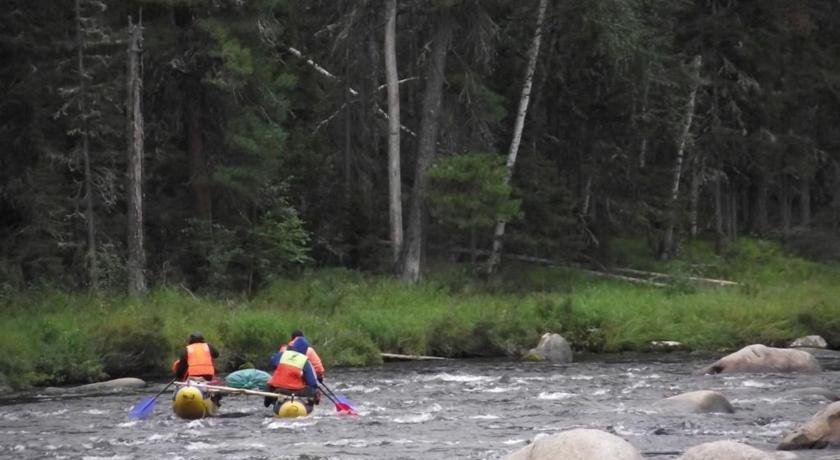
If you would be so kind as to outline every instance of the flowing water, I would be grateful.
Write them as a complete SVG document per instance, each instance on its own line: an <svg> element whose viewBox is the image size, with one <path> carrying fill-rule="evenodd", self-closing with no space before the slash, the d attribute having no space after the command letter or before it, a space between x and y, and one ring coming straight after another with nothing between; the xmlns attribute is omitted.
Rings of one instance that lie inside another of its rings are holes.
<svg viewBox="0 0 840 460"><path fill-rule="evenodd" d="M840 362L822 362L828 369L819 375L754 374L705 376L692 373L713 359L684 354L595 356L570 364L526 363L507 360L472 360L396 363L364 369L331 369L327 381L333 390L350 398L359 413L358 417L338 415L326 398L310 417L295 419L274 419L258 397L230 396L222 400L222 417L193 421L174 418L167 397L162 395L150 420L129 421L126 413L133 403L162 389L162 383L136 391L69 397L34 395L0 402L0 458L264 458L325 459L329 458L412 459L458 458L495 459L524 446L537 436L575 428L594 428L613 432L633 444L646 458L671 459L695 444L724 439L740 441L771 451L784 435L829 403L824 397L795 393L795 389L818 386L840 393ZM653 403L667 396L700 389L718 390L737 408L734 414L665 415L654 411ZM800 459L840 459L840 449L797 452Z"/></svg>

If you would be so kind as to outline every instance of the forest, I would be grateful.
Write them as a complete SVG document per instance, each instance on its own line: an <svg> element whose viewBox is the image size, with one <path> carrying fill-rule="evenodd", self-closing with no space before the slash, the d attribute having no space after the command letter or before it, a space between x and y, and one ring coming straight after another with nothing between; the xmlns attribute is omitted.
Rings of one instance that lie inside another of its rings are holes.
<svg viewBox="0 0 840 460"><path fill-rule="evenodd" d="M645 0L445 1L144 0L131 2L18 0L9 2L0 34L1 84L0 274L5 291L46 283L66 288L142 292L149 286L182 284L194 290L251 293L273 278L311 264L393 272L409 282L419 281L427 260L459 250L507 252L609 265L611 239L644 238L655 257L672 258L685 240L704 237L722 247L742 234L786 240L819 255L837 256L840 215L840 14L832 1Z"/></svg>
<svg viewBox="0 0 840 460"><path fill-rule="evenodd" d="M631 244L650 261L676 261L695 244L707 244L714 255L773 242L791 254L832 264L840 259L840 8L831 0L534 0L530 2L461 0L73 0L8 0L0 25L0 241L0 297L11 312L37 291L139 299L160 288L147 302L165 303L166 292L220 299L258 299L299 277L331 278L331 270L350 270L339 277L375 274L408 286L445 277L453 264L467 264L467 279L483 280L513 264L510 254L594 269L633 265L622 249ZM392 350L431 351L395 342ZM375 339L363 347L385 349L387 344Z"/></svg>

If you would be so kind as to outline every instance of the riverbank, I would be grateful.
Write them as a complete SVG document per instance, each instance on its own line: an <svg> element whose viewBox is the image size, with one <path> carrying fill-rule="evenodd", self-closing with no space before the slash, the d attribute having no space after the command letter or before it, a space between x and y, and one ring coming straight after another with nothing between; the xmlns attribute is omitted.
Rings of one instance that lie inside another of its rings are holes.
<svg viewBox="0 0 840 460"><path fill-rule="evenodd" d="M157 288L141 301L117 297L83 295L44 290L7 295L3 300L4 320L0 328L0 384L19 386L88 382L107 377L163 374L190 332L198 330L223 353L218 366L228 372L248 362L261 366L293 328L303 329L329 366L359 366L380 363L380 352L450 356L514 356L535 345L541 332L561 332L577 349L594 352L645 351L652 340L676 340L695 350L733 349L749 343L780 345L802 334L821 334L836 348L840 343L840 267L812 262L784 253L776 244L746 240L734 243L723 255L714 255L705 244L692 245L679 259L664 263L643 258L643 249L628 243L617 251L617 263L639 269L663 271L678 276L699 275L730 279L740 283L736 287L714 288L696 286L684 278L665 289L600 278L572 269L508 263L504 271L491 279L475 278L469 265L436 266L421 285L409 287L386 275L365 274L342 269L313 270L295 279L278 280L251 299L220 299L194 294L181 287Z"/></svg>

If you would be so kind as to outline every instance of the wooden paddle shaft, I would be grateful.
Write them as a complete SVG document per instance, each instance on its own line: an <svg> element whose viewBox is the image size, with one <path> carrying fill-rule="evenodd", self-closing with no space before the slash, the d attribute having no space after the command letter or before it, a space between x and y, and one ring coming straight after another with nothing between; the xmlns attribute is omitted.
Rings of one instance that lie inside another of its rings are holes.
<svg viewBox="0 0 840 460"><path fill-rule="evenodd" d="M190 382L175 382L176 385L183 386L192 386L212 392L218 392L234 394L244 394L258 396L277 398L282 397L287 395L270 392L235 388L231 387L205 384Z"/></svg>

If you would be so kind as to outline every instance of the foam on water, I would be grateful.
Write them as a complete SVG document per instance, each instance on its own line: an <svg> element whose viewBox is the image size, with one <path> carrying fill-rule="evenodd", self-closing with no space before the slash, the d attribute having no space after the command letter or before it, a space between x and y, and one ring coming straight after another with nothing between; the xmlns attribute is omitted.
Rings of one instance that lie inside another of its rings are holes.
<svg viewBox="0 0 840 460"><path fill-rule="evenodd" d="M743 382L742 381L741 386L751 388L773 388L777 385L767 382L761 382L753 380L747 380Z"/></svg>
<svg viewBox="0 0 840 460"><path fill-rule="evenodd" d="M405 416L401 417L397 417L392 420L394 423L403 424L413 424L426 422L434 419L435 418L433 414L428 412L418 414Z"/></svg>
<svg viewBox="0 0 840 460"><path fill-rule="evenodd" d="M560 400L573 398L579 395L573 393L559 392L550 393L544 392L540 392L536 399L547 400Z"/></svg>
<svg viewBox="0 0 840 460"><path fill-rule="evenodd" d="M266 424L266 428L274 430L278 429L299 430L308 427L316 425L318 422L314 420L304 422L300 421L290 421L278 419L269 419L270 421Z"/></svg>
<svg viewBox="0 0 840 460"><path fill-rule="evenodd" d="M339 391L350 393L366 393L364 394L371 393L381 391L380 387L376 386L365 386L358 385L354 386L349 386Z"/></svg>
<svg viewBox="0 0 840 460"><path fill-rule="evenodd" d="M217 446L209 443L203 442L189 442L185 448L190 451L204 450L215 449L218 447Z"/></svg>
<svg viewBox="0 0 840 460"><path fill-rule="evenodd" d="M498 380L502 377L495 377L476 375L460 374L440 373L429 376L420 376L417 381L432 381L455 382L489 382Z"/></svg>

